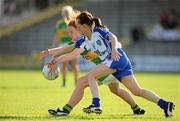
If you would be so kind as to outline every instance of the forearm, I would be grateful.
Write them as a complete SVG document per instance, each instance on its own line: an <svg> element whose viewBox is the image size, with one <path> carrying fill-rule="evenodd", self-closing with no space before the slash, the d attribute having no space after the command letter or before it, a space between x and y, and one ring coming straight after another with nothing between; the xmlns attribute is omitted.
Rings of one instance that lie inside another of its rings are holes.
<svg viewBox="0 0 180 121"><path fill-rule="evenodd" d="M70 56L69 54L65 54L56 58L55 59L54 61L58 64L60 64L71 60L76 58L76 56Z"/></svg>
<svg viewBox="0 0 180 121"><path fill-rule="evenodd" d="M57 57L65 54L68 53L72 52L75 48L74 44L70 45L67 45L63 47L58 49L58 51L55 51L57 52L52 55L55 57Z"/></svg>
<svg viewBox="0 0 180 121"><path fill-rule="evenodd" d="M48 49L49 54L53 55L52 56L56 55L59 51L63 51L66 47L66 46L62 47L59 47Z"/></svg>
<svg viewBox="0 0 180 121"><path fill-rule="evenodd" d="M85 50L82 50L84 49L79 48L75 49L75 50L71 52L58 57L55 59L55 62L59 63L59 64L64 62L69 61L73 59L76 59L78 55L80 55L81 52Z"/></svg>
<svg viewBox="0 0 180 121"><path fill-rule="evenodd" d="M115 50L116 48L117 37L114 35L110 35L109 38L110 41L112 46L112 50Z"/></svg>

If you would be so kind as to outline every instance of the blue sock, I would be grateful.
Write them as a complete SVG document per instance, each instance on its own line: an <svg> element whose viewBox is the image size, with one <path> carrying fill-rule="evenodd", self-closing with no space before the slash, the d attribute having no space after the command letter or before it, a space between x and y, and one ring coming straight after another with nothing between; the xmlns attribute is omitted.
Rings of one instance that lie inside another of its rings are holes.
<svg viewBox="0 0 180 121"><path fill-rule="evenodd" d="M100 107L100 99L98 97L94 97L96 98L93 98L92 104L96 107Z"/></svg>
<svg viewBox="0 0 180 121"><path fill-rule="evenodd" d="M158 107L159 105L162 109L166 109L168 105L168 102L162 99L161 98L158 102Z"/></svg>

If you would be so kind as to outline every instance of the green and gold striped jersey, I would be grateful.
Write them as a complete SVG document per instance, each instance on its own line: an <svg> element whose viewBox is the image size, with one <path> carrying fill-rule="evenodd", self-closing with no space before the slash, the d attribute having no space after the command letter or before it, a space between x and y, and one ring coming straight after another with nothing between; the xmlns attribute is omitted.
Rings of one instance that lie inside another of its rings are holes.
<svg viewBox="0 0 180 121"><path fill-rule="evenodd" d="M81 56L87 60L91 61L92 62L97 65L101 63L102 62L98 55L95 53L89 50L86 50L82 52L81 55ZM103 76L99 78L98 79L99 82L101 82L110 75L106 75L104 76Z"/></svg>
<svg viewBox="0 0 180 121"><path fill-rule="evenodd" d="M68 27L64 20L59 20L56 24L56 26L55 30L56 36L59 42L59 44L66 44L72 42L72 40L68 33Z"/></svg>

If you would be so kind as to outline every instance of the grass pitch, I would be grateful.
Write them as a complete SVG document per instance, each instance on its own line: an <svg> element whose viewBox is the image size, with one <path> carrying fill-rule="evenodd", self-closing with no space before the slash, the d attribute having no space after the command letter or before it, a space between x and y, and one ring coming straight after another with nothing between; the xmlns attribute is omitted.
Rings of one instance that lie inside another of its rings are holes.
<svg viewBox="0 0 180 121"><path fill-rule="evenodd" d="M142 87L149 89L155 92L165 99L175 102L176 108L175 106L174 116L170 118L165 118L162 110L156 106L156 104L149 102L142 98L138 97L134 97L137 103L147 111L144 116L138 116L132 115L132 112L128 104L127 104L118 97L110 93L109 89L105 86L100 86L101 106L102 104L103 112L101 115L91 114L89 115L82 112L82 108L89 105L91 102L91 96L89 88L85 89L85 94L82 101L75 107L69 116L65 117L53 117L49 115L47 111L49 108L53 108L62 107L68 100L74 88L74 82L72 73L68 73L68 80L66 89L61 87L61 77L54 81L48 81L43 78L41 71L13 70L0 70L0 121L58 121L62 120L71 121L81 121L79 120L88 121L144 121L180 121L180 107L179 109L180 101L180 74L164 73L135 73L138 81ZM81 73L82 76L86 73ZM120 86L124 88L121 83Z"/></svg>

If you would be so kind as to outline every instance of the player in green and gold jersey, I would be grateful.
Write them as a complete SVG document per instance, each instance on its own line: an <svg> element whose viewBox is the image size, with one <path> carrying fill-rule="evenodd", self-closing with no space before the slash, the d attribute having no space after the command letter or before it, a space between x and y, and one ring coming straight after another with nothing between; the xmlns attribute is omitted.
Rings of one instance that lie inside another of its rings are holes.
<svg viewBox="0 0 180 121"><path fill-rule="evenodd" d="M72 38L69 36L67 23L69 19L70 19L72 14L74 14L74 11L72 7L70 6L67 6L63 7L62 11L62 15L64 19L62 20L57 21L55 30L56 36L55 34L55 39L53 40L52 47L56 47L58 46L63 47L65 45L73 43ZM69 61L71 63L73 72L74 72L74 75L75 83L77 82L79 67L77 59L76 58ZM63 85L61 86L65 87L66 85L66 75L68 63L68 61L64 62L63 62L61 71L62 73Z"/></svg>

